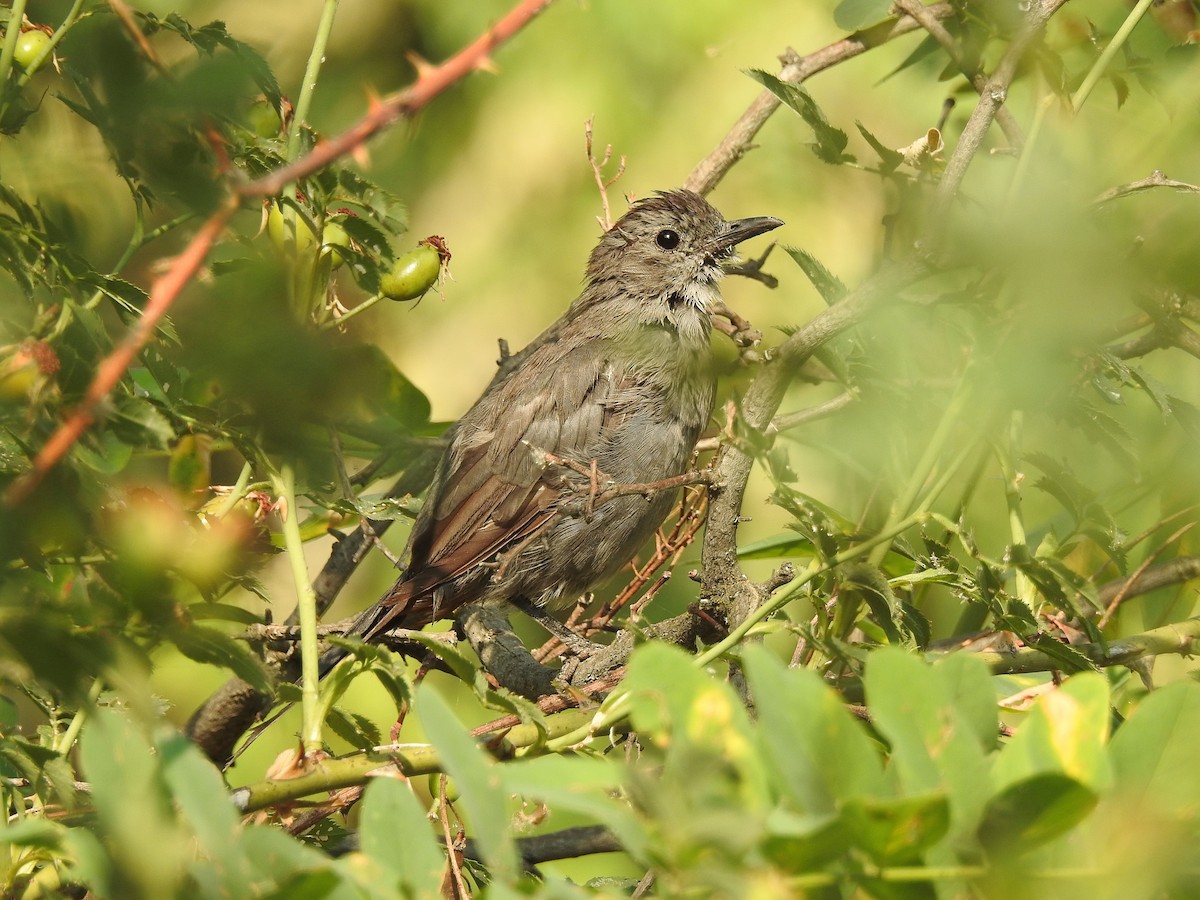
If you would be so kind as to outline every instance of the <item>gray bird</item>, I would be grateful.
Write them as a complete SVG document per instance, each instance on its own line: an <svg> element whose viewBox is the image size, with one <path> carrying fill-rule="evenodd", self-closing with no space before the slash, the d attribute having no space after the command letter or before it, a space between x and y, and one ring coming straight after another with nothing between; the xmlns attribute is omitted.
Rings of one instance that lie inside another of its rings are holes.
<svg viewBox="0 0 1200 900"><path fill-rule="evenodd" d="M382 599L360 615L348 633L369 641L396 627L418 629L472 601L522 601L542 608L573 600L624 566L661 524L672 506L674 491L616 497L583 514L579 500L588 496L590 478L567 466L548 461L547 455L591 468L616 484L648 484L684 473L714 404L715 380L711 358L709 306L718 301L722 262L738 243L784 224L771 216L728 221L699 194L678 189L640 200L600 239L588 262L585 288L566 313L524 352L513 370L493 384L451 430L448 445L409 541L409 567ZM320 662L324 673L346 653L334 648Z"/></svg>

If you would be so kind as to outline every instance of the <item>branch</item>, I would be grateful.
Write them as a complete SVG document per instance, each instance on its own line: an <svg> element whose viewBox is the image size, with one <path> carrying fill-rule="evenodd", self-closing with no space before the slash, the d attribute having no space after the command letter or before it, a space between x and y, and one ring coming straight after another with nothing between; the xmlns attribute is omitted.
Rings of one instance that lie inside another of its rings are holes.
<svg viewBox="0 0 1200 900"><path fill-rule="evenodd" d="M364 783L370 777L393 777L398 774L409 777L443 771L443 764L437 748L430 744L404 743L380 746L361 753L341 758L317 760L310 770L295 778L266 780L234 790L230 798L240 813L249 813L276 804L297 799L314 794ZM516 750L543 745L547 737L552 738L568 734L590 721L594 715L594 710L570 710L548 718L542 730L531 724L520 725L509 730L501 742L488 742L485 746L493 755L507 756Z"/></svg>
<svg viewBox="0 0 1200 900"><path fill-rule="evenodd" d="M531 867L546 862L602 853L620 852L626 849L606 826L593 825L568 828L559 831L517 838L516 844L524 866ZM464 854L468 858L482 862L482 856L475 839L467 838Z"/></svg>
<svg viewBox="0 0 1200 900"><path fill-rule="evenodd" d="M1021 31L1009 45L991 77L986 81L978 102L939 181L937 196L929 220L935 229L942 228L946 215L970 163L979 150L992 121L1007 98L1008 91L1026 51L1048 20L1068 0L1030 0L1030 7Z"/></svg>
<svg viewBox="0 0 1200 900"><path fill-rule="evenodd" d="M1117 199L1159 188L1164 188L1185 193L1200 193L1200 186L1168 178L1162 171L1157 169L1145 178L1111 188L1103 192L1092 201L1093 205L1098 207Z"/></svg>
<svg viewBox="0 0 1200 900"><path fill-rule="evenodd" d="M1182 557L1140 569L1131 576L1113 580L1101 586L1098 590L1098 602L1102 607L1106 607L1116 600L1142 595L1173 584L1181 584L1196 578L1200 578L1200 556Z"/></svg>
<svg viewBox="0 0 1200 900"><path fill-rule="evenodd" d="M1135 636L1110 642L1072 645L1070 649L1083 655L1099 667L1131 664L1145 657L1169 654L1190 655L1196 652L1196 643L1200 636L1200 617L1164 626ZM975 654L991 667L993 674L1009 674L1056 671L1063 669L1063 661L1035 648L1027 648L1010 653L992 651Z"/></svg>
<svg viewBox="0 0 1200 900"><path fill-rule="evenodd" d="M789 49L781 58L784 64L778 76L785 83L800 84L815 74L837 65L896 38L920 29L921 25L910 17L904 16L886 21L848 36L821 49L801 57ZM753 145L753 138L780 105L780 100L771 91L763 90L750 105L714 150L691 171L682 187L704 194L709 193L732 167ZM927 7L929 15L936 19L948 18L954 14L952 4L945 3Z"/></svg>
<svg viewBox="0 0 1200 900"><path fill-rule="evenodd" d="M817 348L843 331L857 324L880 302L919 277L925 269L917 262L894 263L863 284L794 333L779 347L773 359L753 381L742 400L740 411L746 427L760 433L767 431L795 372ZM741 505L754 458L738 444L728 443L722 447L712 469L715 484L721 487L711 489L709 513L702 558L702 596L718 602L726 622L735 626L763 598L758 590L745 591L750 585L737 563L737 528L741 521Z"/></svg>

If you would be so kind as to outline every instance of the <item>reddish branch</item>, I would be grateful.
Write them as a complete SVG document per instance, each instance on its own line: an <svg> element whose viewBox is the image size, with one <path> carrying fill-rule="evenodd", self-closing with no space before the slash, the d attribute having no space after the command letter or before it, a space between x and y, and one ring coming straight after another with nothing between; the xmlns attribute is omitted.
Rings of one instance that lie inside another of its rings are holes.
<svg viewBox="0 0 1200 900"><path fill-rule="evenodd" d="M82 401L59 427L38 453L30 470L14 481L4 493L4 503L9 506L19 504L34 490L48 472L69 450L96 418L97 408L114 388L140 351L150 341L155 329L178 295L201 267L207 255L237 207L237 203L231 200L218 209L204 224L180 255L175 258L168 271L153 284L145 310L132 331L101 363Z"/></svg>
<svg viewBox="0 0 1200 900"><path fill-rule="evenodd" d="M504 17L468 46L441 65L417 64L418 78L411 86L376 103L358 123L334 138L318 143L307 155L259 179L235 185L230 199L212 214L165 273L153 283L147 307L135 328L121 344L101 362L84 398L37 454L30 470L12 483L3 496L3 503L11 507L24 501L95 420L99 406L115 387L143 347L149 342L158 323L200 268L211 249L243 198L276 195L292 182L312 174L362 146L372 136L402 118L410 117L454 84L476 70L490 67L490 54L542 12L554 0L520 0Z"/></svg>
<svg viewBox="0 0 1200 900"><path fill-rule="evenodd" d="M511 38L547 7L554 0L521 0L500 20L472 43L441 65L434 66L417 60L418 80L406 89L376 102L371 110L357 123L338 136L319 143L305 156L286 166L241 187L238 192L245 196L272 196L279 193L290 183L310 175L360 147L372 136L402 118L410 117L450 87L475 71L491 69L490 53Z"/></svg>

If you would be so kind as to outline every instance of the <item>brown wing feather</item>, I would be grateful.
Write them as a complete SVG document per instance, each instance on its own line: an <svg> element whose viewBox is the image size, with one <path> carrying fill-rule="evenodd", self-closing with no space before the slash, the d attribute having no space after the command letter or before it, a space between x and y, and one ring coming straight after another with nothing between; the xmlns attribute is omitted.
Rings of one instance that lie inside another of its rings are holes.
<svg viewBox="0 0 1200 900"><path fill-rule="evenodd" d="M460 421L442 464L444 469L411 536L409 569L376 606L387 610L361 633L365 641L398 626L420 627L476 597L459 592L437 607L437 590L535 536L553 520L562 488L544 478L546 467L540 451L575 457L580 449L596 445L614 410L609 400L616 389L601 346L592 344L563 359L554 347L543 348L548 358L541 367L527 363L524 372L543 371L543 382L530 401L514 405L512 381L502 383L483 397ZM527 380L520 390L528 398L531 386Z"/></svg>

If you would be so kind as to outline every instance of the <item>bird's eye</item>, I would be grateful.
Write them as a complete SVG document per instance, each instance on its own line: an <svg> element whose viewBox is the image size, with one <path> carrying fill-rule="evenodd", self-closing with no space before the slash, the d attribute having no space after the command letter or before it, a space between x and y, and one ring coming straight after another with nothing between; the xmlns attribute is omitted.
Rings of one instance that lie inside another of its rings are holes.
<svg viewBox="0 0 1200 900"><path fill-rule="evenodd" d="M680 244L680 237L678 233L671 229L664 229L657 234L656 239L658 246L666 250L673 250Z"/></svg>

